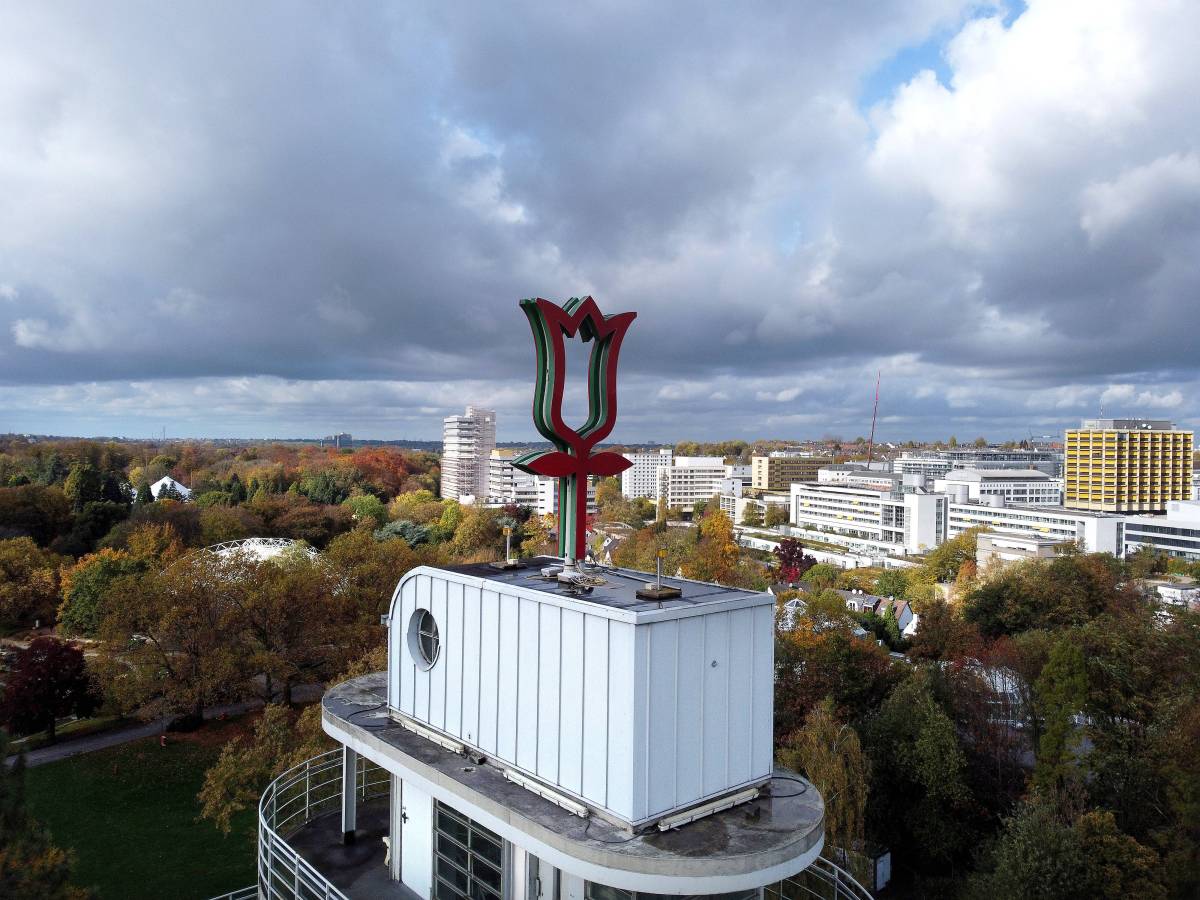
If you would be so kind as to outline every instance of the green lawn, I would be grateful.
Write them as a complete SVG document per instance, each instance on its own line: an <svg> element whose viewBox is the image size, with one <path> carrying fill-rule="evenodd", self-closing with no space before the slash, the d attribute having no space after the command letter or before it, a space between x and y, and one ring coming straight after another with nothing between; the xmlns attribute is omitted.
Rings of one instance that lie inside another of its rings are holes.
<svg viewBox="0 0 1200 900"><path fill-rule="evenodd" d="M223 836L209 821L196 822L199 809L196 799L205 771L238 726L213 724L189 737L171 735L165 750L154 737L27 770L27 798L31 814L49 826L56 843L76 851L76 883L94 887L101 899L170 898L174 900L202 900L255 882L253 832L256 814L250 810L239 816L229 837Z"/></svg>

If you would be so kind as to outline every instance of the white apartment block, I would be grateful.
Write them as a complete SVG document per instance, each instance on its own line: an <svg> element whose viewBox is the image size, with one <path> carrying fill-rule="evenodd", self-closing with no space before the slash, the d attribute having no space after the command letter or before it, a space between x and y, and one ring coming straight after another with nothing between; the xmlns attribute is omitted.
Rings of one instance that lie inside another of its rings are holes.
<svg viewBox="0 0 1200 900"><path fill-rule="evenodd" d="M517 451L502 449L492 450L489 461L489 486L487 494L489 505L498 506L513 504L535 510L538 505L538 476L516 469L512 464L512 460L518 455Z"/></svg>
<svg viewBox="0 0 1200 900"><path fill-rule="evenodd" d="M536 476L537 503L534 511L539 515L552 515L557 513L558 507L558 479L541 476ZM595 495L595 484L589 476L587 492L587 514L594 516L597 511Z"/></svg>
<svg viewBox="0 0 1200 900"><path fill-rule="evenodd" d="M445 417L443 425L443 450L441 466L441 494L443 498L458 500L478 498L482 502L489 492L489 469L490 455L496 444L496 416L495 411L468 406L464 415Z"/></svg>
<svg viewBox="0 0 1200 900"><path fill-rule="evenodd" d="M487 506L497 507L511 504L527 508L539 515L551 515L557 513L558 479L526 473L514 467L511 462L519 453L510 450L498 449L492 452L489 461L489 488L487 496ZM590 477L588 483L588 514L596 514L595 485Z"/></svg>
<svg viewBox="0 0 1200 900"><path fill-rule="evenodd" d="M722 480L733 475L728 475L727 467L721 457L675 457L670 466L660 466L657 471L657 499L669 508L678 508L684 512L691 512L696 501L707 501L720 493Z"/></svg>
<svg viewBox="0 0 1200 900"><path fill-rule="evenodd" d="M1193 562L1200 561L1200 501L1169 501L1165 515L1133 515L1125 517L1124 528L1123 549L1127 555L1142 547L1150 547L1169 556Z"/></svg>
<svg viewBox="0 0 1200 900"><path fill-rule="evenodd" d="M902 493L892 489L817 482L791 484L791 522L795 527L835 535L854 543L861 544L886 552L919 553L933 549L944 539L946 498L940 495L917 492Z"/></svg>
<svg viewBox="0 0 1200 900"><path fill-rule="evenodd" d="M1122 551L1124 517L1107 513L1068 509L1062 507L1004 506L1001 498L993 497L988 499L993 505L952 501L948 505L946 538L953 538L972 528L980 527L1001 533L1022 534L1062 542L1076 541L1087 553L1105 552L1120 555Z"/></svg>
<svg viewBox="0 0 1200 900"><path fill-rule="evenodd" d="M920 474L932 479L945 477L952 469L964 468L977 469L1031 469L1044 472L1051 477L1061 477L1063 469L1063 457L1061 452L1038 450L1005 450L956 448L943 450L905 451L893 461L893 471L902 474Z"/></svg>
<svg viewBox="0 0 1200 900"><path fill-rule="evenodd" d="M622 494L626 499L647 498L653 499L657 497L658 487L658 469L663 466L671 466L673 455L673 448L661 448L657 450L622 454L634 464L621 473L621 486Z"/></svg>
<svg viewBox="0 0 1200 900"><path fill-rule="evenodd" d="M953 469L944 477L934 481L934 492L948 494L958 502L988 502L987 497L1001 497L1005 505L1058 506L1062 504L1062 481L1051 477L1044 472L1031 469Z"/></svg>

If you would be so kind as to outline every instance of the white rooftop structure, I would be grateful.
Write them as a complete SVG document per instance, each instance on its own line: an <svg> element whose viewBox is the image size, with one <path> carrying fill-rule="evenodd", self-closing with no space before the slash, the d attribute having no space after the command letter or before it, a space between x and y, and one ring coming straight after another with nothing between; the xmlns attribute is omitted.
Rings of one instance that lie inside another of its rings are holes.
<svg viewBox="0 0 1200 900"><path fill-rule="evenodd" d="M223 557L235 555L244 555L259 560L271 559L289 551L302 553L314 559L318 554L315 549L301 541L284 538L253 537L245 539L228 541L202 548L204 552Z"/></svg>
<svg viewBox="0 0 1200 900"><path fill-rule="evenodd" d="M157 500L161 492L170 485L185 500L190 500L192 496L192 491L181 483L168 476L165 476L150 486L151 495Z"/></svg>
<svg viewBox="0 0 1200 900"><path fill-rule="evenodd" d="M722 900L754 900L768 887L784 895L871 900L864 888L821 856L824 803L811 783L773 767L774 598L770 595L676 578L662 579L680 595L651 601L637 595L649 576L625 569L589 570L586 583L564 584L551 571L563 561L544 556L525 568L501 570L487 564L413 569L398 584L387 618L389 669L332 687L322 702L322 728L343 747L281 776L264 797L260 819L260 885L269 881L267 896L300 897L291 886L301 871L310 897L330 875L308 862L334 856L328 848L303 855L292 844L312 845L303 832L290 842L278 824L280 796L310 805L314 765L341 770L320 783L340 786L341 831L348 842L363 833L359 805L377 797L369 827L389 840L388 883L379 873L374 895L461 900L582 900L660 895L728 895Z"/></svg>

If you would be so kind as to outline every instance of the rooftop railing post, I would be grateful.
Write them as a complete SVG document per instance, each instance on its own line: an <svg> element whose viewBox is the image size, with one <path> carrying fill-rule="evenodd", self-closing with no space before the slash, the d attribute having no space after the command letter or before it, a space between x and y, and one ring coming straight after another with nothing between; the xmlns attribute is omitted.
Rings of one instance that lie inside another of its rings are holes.
<svg viewBox="0 0 1200 900"><path fill-rule="evenodd" d="M341 791L342 795L342 827L344 844L353 844L355 839L357 803L357 785L358 753L347 746L343 746L343 750Z"/></svg>

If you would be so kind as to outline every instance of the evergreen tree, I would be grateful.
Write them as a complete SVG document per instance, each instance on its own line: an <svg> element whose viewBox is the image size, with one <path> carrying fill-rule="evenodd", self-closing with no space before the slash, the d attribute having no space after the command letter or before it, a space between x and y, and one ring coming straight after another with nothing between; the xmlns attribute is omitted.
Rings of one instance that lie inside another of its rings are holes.
<svg viewBox="0 0 1200 900"><path fill-rule="evenodd" d="M232 476L227 484L226 489L230 495L232 503L236 505L244 502L247 498L247 492L245 487L236 472Z"/></svg>
<svg viewBox="0 0 1200 900"><path fill-rule="evenodd" d="M1034 776L1035 784L1049 792L1060 788L1071 773L1074 749L1080 735L1074 724L1073 716L1081 711L1087 696L1087 680L1082 649L1069 638L1062 638L1052 649L1035 687L1037 711L1043 722L1043 730L1038 747Z"/></svg>
<svg viewBox="0 0 1200 900"><path fill-rule="evenodd" d="M155 499L151 489L150 483L143 477L138 483L136 487L136 495L134 500L135 506L140 507L153 503Z"/></svg>

